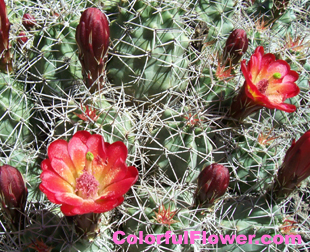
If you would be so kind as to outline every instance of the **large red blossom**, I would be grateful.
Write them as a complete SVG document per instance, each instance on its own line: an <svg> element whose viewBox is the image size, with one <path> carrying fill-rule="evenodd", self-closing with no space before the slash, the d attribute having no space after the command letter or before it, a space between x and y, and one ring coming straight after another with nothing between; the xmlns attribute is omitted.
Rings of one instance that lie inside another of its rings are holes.
<svg viewBox="0 0 310 252"><path fill-rule="evenodd" d="M125 162L127 157L127 149L123 142L117 142L110 144L104 141L102 136L96 134L92 135L86 131L77 131L69 142L62 140L57 140L51 143L48 149L48 158L41 163L41 167L43 171L40 177L41 179L40 190L45 193L50 201L57 204L61 204L61 210L66 216L79 215L90 213L100 213L108 211L120 205L125 200L123 196L138 179L138 170L133 166L127 167Z"/></svg>
<svg viewBox="0 0 310 252"><path fill-rule="evenodd" d="M295 105L284 103L286 99L291 98L299 94L300 90L295 82L299 76L297 72L290 70L290 67L286 61L282 60L276 60L274 55L270 53L264 54L264 47L258 46L247 65L245 59L241 63L241 69L245 78L244 84L240 92L234 101L231 107L231 116L241 121L247 116L263 107L266 107L272 109L279 109L288 112L294 112L296 109Z"/></svg>

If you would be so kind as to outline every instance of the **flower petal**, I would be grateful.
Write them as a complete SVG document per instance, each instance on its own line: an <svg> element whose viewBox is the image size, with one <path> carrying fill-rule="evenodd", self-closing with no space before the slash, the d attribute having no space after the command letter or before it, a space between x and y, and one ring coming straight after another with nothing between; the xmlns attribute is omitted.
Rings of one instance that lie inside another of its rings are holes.
<svg viewBox="0 0 310 252"><path fill-rule="evenodd" d="M77 173L77 177L81 175L86 163L86 152L87 154L86 138L84 134L76 134L80 132L77 132L68 143L68 151L75 168Z"/></svg>
<svg viewBox="0 0 310 252"><path fill-rule="evenodd" d="M73 136L72 139L75 138L79 138L85 145L89 137L91 137L91 134L87 131L80 131L76 132Z"/></svg>
<svg viewBox="0 0 310 252"><path fill-rule="evenodd" d="M67 216L78 215L80 215L92 212L95 213L101 213L109 211L118 206L123 202L124 199L125 198L121 197L117 199L107 200L94 201L92 200L84 200L82 205L77 207L78 206L73 206L65 204L64 203L61 207L61 211Z"/></svg>
<svg viewBox="0 0 310 252"><path fill-rule="evenodd" d="M75 187L76 181L76 179L72 173L70 169L67 165L62 159L54 158L53 158L50 163L53 170L61 177L74 187Z"/></svg>
<svg viewBox="0 0 310 252"><path fill-rule="evenodd" d="M60 192L69 192L73 193L74 192L74 188L65 180L53 171L48 170L44 170L41 174L40 176L42 183L41 181L42 186L51 192L55 193Z"/></svg>
<svg viewBox="0 0 310 252"><path fill-rule="evenodd" d="M103 159L107 158L106 157L106 155L104 151L103 144L104 143L103 138L101 135L95 134L91 136L87 139L86 145L88 149L96 158L97 155L101 155L99 156Z"/></svg>
<svg viewBox="0 0 310 252"><path fill-rule="evenodd" d="M53 168L52 167L49 159L46 159L42 161L41 164L41 168L44 172L44 170L48 170L53 171Z"/></svg>
<svg viewBox="0 0 310 252"><path fill-rule="evenodd" d="M283 83L290 82L294 82L298 80L299 76L297 72L291 70L287 75L285 75L282 81Z"/></svg>
<svg viewBox="0 0 310 252"><path fill-rule="evenodd" d="M247 67L248 72L250 72L252 76L251 75L251 80L255 80L257 76L261 69L261 64L262 58L264 54L264 49L262 46L258 46L260 47L257 47L254 53L251 57ZM245 63L245 60L244 61Z"/></svg>
<svg viewBox="0 0 310 252"><path fill-rule="evenodd" d="M45 188L42 184L42 182L39 186L39 188L41 191L42 192L46 195L50 202L51 201L52 203L59 204L62 202L57 201L55 197L55 193L53 192L51 192Z"/></svg>
<svg viewBox="0 0 310 252"><path fill-rule="evenodd" d="M55 199L59 202L61 202L61 204L65 203L67 205L77 206L81 206L82 205L84 200L80 197L73 193L59 193L55 194Z"/></svg>
<svg viewBox="0 0 310 252"><path fill-rule="evenodd" d="M296 96L300 91L299 87L294 83L279 83L281 84L276 84L270 85L266 91L266 96L271 100L270 96L273 95L280 95L282 98L281 102L282 102L288 98L290 98Z"/></svg>
<svg viewBox="0 0 310 252"><path fill-rule="evenodd" d="M62 159L70 169L72 172L72 174L75 174L75 169L74 164L73 164L68 152L68 143L64 140L56 140L49 145L48 150L48 156L51 161L54 158Z"/></svg>
<svg viewBox="0 0 310 252"><path fill-rule="evenodd" d="M286 112L287 112L291 113L296 111L296 106L291 104L283 103L279 103L281 104L274 104L274 108L282 110Z"/></svg>
<svg viewBox="0 0 310 252"><path fill-rule="evenodd" d="M122 142L121 141L117 141L112 144L104 143L106 148L106 153L109 160L107 161L110 163L114 164L114 163L117 159L121 159L124 161L126 160L128 152L126 145Z"/></svg>
<svg viewBox="0 0 310 252"><path fill-rule="evenodd" d="M270 77L268 77L269 72L270 64L275 61L275 57L273 54L269 53L264 55L263 54L260 64L260 68L259 72L256 76L255 81L254 78L252 80L255 84L259 82L260 80L264 79L268 80ZM276 72L272 72L271 76L275 73ZM251 71L252 73L252 70Z"/></svg>
<svg viewBox="0 0 310 252"><path fill-rule="evenodd" d="M267 66L266 70L262 76L261 79L266 79L268 80L272 78L275 73L280 73L280 75L282 78L286 75L287 75L290 70L290 67L287 62L286 62L282 60L278 60L274 62Z"/></svg>
<svg viewBox="0 0 310 252"><path fill-rule="evenodd" d="M106 187L100 194L100 199L117 198L127 193L131 186L137 181L138 177L138 172L136 168L132 166L130 166L129 168L128 166L128 171L126 175L126 179L121 180Z"/></svg>
<svg viewBox="0 0 310 252"><path fill-rule="evenodd" d="M100 175L97 179L100 185L99 192L105 188L107 186L111 184L121 180L124 179L128 171L128 168L124 161L120 158L113 164L107 164L103 171L102 170L101 174L97 174L95 175Z"/></svg>
<svg viewBox="0 0 310 252"><path fill-rule="evenodd" d="M95 134L96 135L92 135L87 141L86 144L89 152L91 152L94 156L92 170L95 177L98 181L106 165L106 161L107 157L105 151L103 137L99 135Z"/></svg>

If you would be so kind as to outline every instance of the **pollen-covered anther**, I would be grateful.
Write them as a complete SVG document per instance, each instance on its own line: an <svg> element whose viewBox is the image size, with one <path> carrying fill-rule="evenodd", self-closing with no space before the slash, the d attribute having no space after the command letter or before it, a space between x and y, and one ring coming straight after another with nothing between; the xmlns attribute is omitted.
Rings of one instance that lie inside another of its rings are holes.
<svg viewBox="0 0 310 252"><path fill-rule="evenodd" d="M260 93L264 94L267 89L268 85L268 80L264 79L262 80L261 80L256 84L258 89Z"/></svg>
<svg viewBox="0 0 310 252"><path fill-rule="evenodd" d="M91 199L95 198L98 194L99 183L93 175L88 172L89 171L84 170L83 174L76 180L76 188L75 192L76 192L78 196L82 197L84 199Z"/></svg>

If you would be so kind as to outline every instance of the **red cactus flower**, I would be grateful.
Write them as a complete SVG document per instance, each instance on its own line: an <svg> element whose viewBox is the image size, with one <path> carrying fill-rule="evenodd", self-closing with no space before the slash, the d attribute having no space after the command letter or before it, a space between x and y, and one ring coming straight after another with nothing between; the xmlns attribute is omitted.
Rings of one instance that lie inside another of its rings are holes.
<svg viewBox="0 0 310 252"><path fill-rule="evenodd" d="M96 134L92 135L86 131L77 131L69 142L62 140L57 140L51 143L48 149L48 158L41 163L41 167L43 171L40 177L41 179L40 190L45 193L50 201L57 204L61 204L61 210L66 216L81 215L91 213L100 213L108 211L120 205L125 200L123 196L137 180L138 176L138 172L136 168L132 166L127 167L125 162L127 157L127 147L121 142L117 142L110 144L104 141L102 136Z"/></svg>
<svg viewBox="0 0 310 252"><path fill-rule="evenodd" d="M196 196L196 200L197 204L201 206L203 205L207 206L211 205L214 201L216 199L223 195L226 191L230 180L230 175L228 169L222 165L215 163L204 168L201 172L198 177L198 185L195 196Z"/></svg>
<svg viewBox="0 0 310 252"><path fill-rule="evenodd" d="M263 107L266 107L270 109L279 109L288 112L294 112L296 109L295 105L284 103L287 98L293 97L299 94L300 90L295 82L299 76L295 71L290 70L288 63L282 60L275 60L275 56L270 53L264 54L264 48L260 46L256 48L256 49L247 66L244 59L241 64L241 69L245 78L245 82L238 95L234 100L231 106L230 116L236 119L238 119L240 123L244 118Z"/></svg>
<svg viewBox="0 0 310 252"><path fill-rule="evenodd" d="M22 174L16 168L9 165L0 166L0 197L2 208L8 215L11 219L13 223L18 222L19 218L19 213L24 211L28 193Z"/></svg>
<svg viewBox="0 0 310 252"><path fill-rule="evenodd" d="M224 49L223 60L227 63L223 64L224 65L236 65L247 50L248 46L248 39L245 31L241 29L237 29L233 31L232 32L226 42L226 44Z"/></svg>
<svg viewBox="0 0 310 252"><path fill-rule="evenodd" d="M36 21L34 17L30 14L29 13L25 13L23 16L22 21L23 26L28 30L29 30L34 27L36 26Z"/></svg>
<svg viewBox="0 0 310 252"><path fill-rule="evenodd" d="M109 38L110 34L108 21L104 13L102 13L99 9L95 8L87 8L83 13L80 19L80 22L76 30L76 39L79 49L79 58L83 69L83 73L86 83L90 87L96 81L103 82L103 76L105 65L105 56L107 52L109 44Z"/></svg>
<svg viewBox="0 0 310 252"><path fill-rule="evenodd" d="M0 69L10 71L12 70L11 60L9 48L9 35L10 23L8 19L6 8L6 6L4 0L0 0Z"/></svg>
<svg viewBox="0 0 310 252"><path fill-rule="evenodd" d="M310 130L301 136L299 140L296 143L294 139L291 146L287 151L282 165L278 172L278 176L276 182L275 194L278 196L286 196L290 194L303 180L310 176L310 157L309 153L310 143Z"/></svg>

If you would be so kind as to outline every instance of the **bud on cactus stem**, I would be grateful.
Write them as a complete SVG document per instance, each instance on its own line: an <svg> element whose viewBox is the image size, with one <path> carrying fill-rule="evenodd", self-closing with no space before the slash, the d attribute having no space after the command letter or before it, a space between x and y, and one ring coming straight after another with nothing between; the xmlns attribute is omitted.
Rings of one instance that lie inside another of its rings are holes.
<svg viewBox="0 0 310 252"><path fill-rule="evenodd" d="M25 208L28 192L27 188L26 188L24 180L20 172L16 168L9 165L0 166L0 194L1 206L6 218L7 218L12 225L14 229L19 230L22 216Z"/></svg>
<svg viewBox="0 0 310 252"><path fill-rule="evenodd" d="M222 66L226 65L227 66L231 65L233 66L237 64L243 55L247 50L248 46L248 39L245 31L241 29L236 29L231 33L226 42L225 48L224 49Z"/></svg>
<svg viewBox="0 0 310 252"><path fill-rule="evenodd" d="M102 13L99 9L93 8L89 8L84 11L80 19L80 23L77 27L76 34L76 39L79 49L79 58L82 65L84 78L86 85L94 90L96 86L100 87L103 82L105 70L105 57L108 49L109 43L109 38L110 34L108 21L104 13Z"/></svg>
<svg viewBox="0 0 310 252"><path fill-rule="evenodd" d="M196 201L196 205L208 207L212 206L215 200L220 197L226 192L230 179L230 175L228 169L222 165L214 163L204 168L201 172L198 177L198 186L195 195Z"/></svg>
<svg viewBox="0 0 310 252"><path fill-rule="evenodd" d="M4 1L5 0L0 0L0 70L3 70L8 72L12 71L12 65L10 53L9 48L9 37L10 23L8 19L6 8Z"/></svg>
<svg viewBox="0 0 310 252"><path fill-rule="evenodd" d="M309 154L310 142L310 130L303 134L297 142L293 141L291 146L286 153L283 163L281 167L278 172L273 191L274 198L281 200L281 199L286 197L295 190L300 183L310 175L310 158Z"/></svg>

